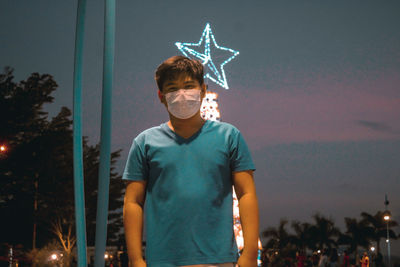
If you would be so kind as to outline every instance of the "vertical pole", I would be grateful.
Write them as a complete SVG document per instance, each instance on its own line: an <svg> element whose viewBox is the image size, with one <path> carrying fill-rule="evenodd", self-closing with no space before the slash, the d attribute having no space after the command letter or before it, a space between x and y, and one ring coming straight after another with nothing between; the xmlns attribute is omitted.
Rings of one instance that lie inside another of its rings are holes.
<svg viewBox="0 0 400 267"><path fill-rule="evenodd" d="M108 211L110 172L111 150L111 106L112 90L113 76L114 54L115 24L115 0L105 0L104 45L103 70L103 82L102 103L101 126L100 162L99 171L98 192L97 209L96 226L95 249L95 267L104 267L104 256L106 247L107 231Z"/></svg>
<svg viewBox="0 0 400 267"><path fill-rule="evenodd" d="M389 231L389 219L387 222L387 241L386 239L387 244L388 256L387 255L388 259L388 267L391 267L391 262L390 247Z"/></svg>
<svg viewBox="0 0 400 267"><path fill-rule="evenodd" d="M84 26L85 18L86 0L78 0L77 17L76 24L75 47L74 69L73 88L73 158L74 180L75 215L76 225L78 263L78 267L87 267L86 235L85 205L84 196L84 189L83 166L82 136L81 105L82 79L82 69Z"/></svg>
<svg viewBox="0 0 400 267"><path fill-rule="evenodd" d="M386 219L387 227L387 241L386 239L387 247L388 267L391 267L391 262L390 243L389 228L390 216L389 217L387 221ZM386 193L385 196L385 210L388 211L388 207L389 203L388 198Z"/></svg>
<svg viewBox="0 0 400 267"><path fill-rule="evenodd" d="M36 250L37 229L37 222L38 200L38 173L35 173L34 180L34 204L33 225L33 230L32 245L32 249L35 250Z"/></svg>

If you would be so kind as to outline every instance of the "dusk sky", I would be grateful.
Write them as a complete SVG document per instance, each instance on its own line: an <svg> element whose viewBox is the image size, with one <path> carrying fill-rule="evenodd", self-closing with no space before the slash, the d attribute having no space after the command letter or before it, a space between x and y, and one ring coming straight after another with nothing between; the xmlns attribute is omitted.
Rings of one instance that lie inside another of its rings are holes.
<svg viewBox="0 0 400 267"><path fill-rule="evenodd" d="M113 108L112 149L124 149L118 165L122 171L132 139L143 130L168 120L167 111L158 101L154 73L156 67L168 57L180 54L174 42L198 42L206 23L210 24L218 44L239 51L239 55L225 66L226 76L231 89L226 90L209 81L209 89L218 93L222 120L234 125L242 132L250 147L257 169L255 177L260 205L261 231L268 226L277 226L280 219L310 221L315 211L332 218L344 230L344 217L358 217L364 211L374 214L379 210L384 210L384 197L387 192L390 202L389 207L396 220L400 222L400 33L400 1L263 1L259 0L243 1L231 0L177 1L131 1L119 0L117 5L115 69L113 95ZM12 66L17 81L25 79L33 72L52 74L59 85L53 104L46 106L52 117L64 106L72 107L72 89L75 25L77 1L19 1L3 0L0 12L0 59L1 67ZM83 86L83 122L84 132L93 144L99 142L102 80L103 24L103 1L88 0L85 35ZM214 57L221 60L225 56L217 52ZM393 248L399 252L400 242L396 242Z"/></svg>

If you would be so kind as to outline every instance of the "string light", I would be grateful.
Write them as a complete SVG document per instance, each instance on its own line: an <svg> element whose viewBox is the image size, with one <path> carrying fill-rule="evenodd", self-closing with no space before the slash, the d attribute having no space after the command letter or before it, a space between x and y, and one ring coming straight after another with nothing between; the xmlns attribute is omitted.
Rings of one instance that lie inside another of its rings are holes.
<svg viewBox="0 0 400 267"><path fill-rule="evenodd" d="M218 104L218 99L217 101L218 94L214 92L207 92L205 97L203 99L200 111L201 111L201 115L203 119L208 120L216 121L220 121L220 114Z"/></svg>
<svg viewBox="0 0 400 267"><path fill-rule="evenodd" d="M175 44L177 47L185 56L193 58L193 57L201 61L203 65L205 65L207 71L204 77L209 79L220 86L226 89L230 89L229 88L226 78L226 75L224 70L224 66L237 56L239 52L232 49L220 46L217 44L209 23L207 23L206 26L198 43L186 43L176 42ZM229 52L233 54L220 64L219 69L215 65L211 53L211 40L213 45L217 49ZM203 53L197 51L196 48L200 48L204 47Z"/></svg>

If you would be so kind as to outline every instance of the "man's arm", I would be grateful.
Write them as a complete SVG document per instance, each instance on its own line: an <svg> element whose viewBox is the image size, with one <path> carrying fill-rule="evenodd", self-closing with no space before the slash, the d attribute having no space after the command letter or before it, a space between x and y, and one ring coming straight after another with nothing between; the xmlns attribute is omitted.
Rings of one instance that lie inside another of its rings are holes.
<svg viewBox="0 0 400 267"><path fill-rule="evenodd" d="M243 251L238 261L238 265L241 267L256 267L257 265L258 246L259 228L259 222L258 205L254 181L253 178L253 171L241 171L233 173L233 181L235 190L239 203L239 209L241 222L243 231L244 243Z"/></svg>
<svg viewBox="0 0 400 267"><path fill-rule="evenodd" d="M147 265L143 259L142 248L143 220L143 210L145 199L146 185L146 181L132 181L127 185L125 194L124 203L123 213L124 221L125 235L127 246L127 250L131 267L142 267Z"/></svg>

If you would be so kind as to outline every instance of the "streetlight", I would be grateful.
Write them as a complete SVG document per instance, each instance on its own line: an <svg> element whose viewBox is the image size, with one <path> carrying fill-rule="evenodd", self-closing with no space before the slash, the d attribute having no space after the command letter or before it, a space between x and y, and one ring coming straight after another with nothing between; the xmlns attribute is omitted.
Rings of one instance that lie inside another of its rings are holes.
<svg viewBox="0 0 400 267"><path fill-rule="evenodd" d="M8 148L5 144L1 144L0 142L0 159L7 157L6 156L6 155Z"/></svg>
<svg viewBox="0 0 400 267"><path fill-rule="evenodd" d="M385 194L385 203L384 201L385 207L384 216L383 218L386 222L387 237L386 241L387 245L388 257L388 267L391 267L390 257L390 246L389 229L389 225L391 214L389 210L388 209L389 202L387 196L387 194Z"/></svg>

